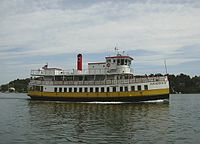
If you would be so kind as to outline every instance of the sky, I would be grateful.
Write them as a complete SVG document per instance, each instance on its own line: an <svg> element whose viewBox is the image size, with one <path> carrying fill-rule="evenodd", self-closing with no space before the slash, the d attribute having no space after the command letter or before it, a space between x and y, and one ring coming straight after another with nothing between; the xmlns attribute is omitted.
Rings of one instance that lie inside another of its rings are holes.
<svg viewBox="0 0 200 144"><path fill-rule="evenodd" d="M87 62L105 61L104 57L116 54L113 48L117 47L120 52L125 51L125 54L133 57L134 59L132 66L135 74L165 73L164 60L166 60L168 73L173 74L177 74L184 73L192 76L200 74L200 0L0 0L0 84L5 84L12 80L30 77L30 70L40 68L48 63L49 67L56 67L68 70L76 67L76 56L79 52L83 54L84 68L87 68Z"/></svg>

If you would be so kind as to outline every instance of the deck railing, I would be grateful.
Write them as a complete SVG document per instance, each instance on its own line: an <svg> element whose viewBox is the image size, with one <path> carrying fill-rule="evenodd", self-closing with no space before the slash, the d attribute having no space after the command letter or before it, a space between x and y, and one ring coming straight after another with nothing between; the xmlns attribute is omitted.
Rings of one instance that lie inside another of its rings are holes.
<svg viewBox="0 0 200 144"><path fill-rule="evenodd" d="M48 75L53 76L57 75L61 76L64 75L62 76L69 75L80 75L95 74L106 74L107 72L107 70L105 69L91 69L93 70L84 69L81 71L75 70L77 69L67 70L47 70L40 69L36 70L31 70L31 75L34 76L50 76Z"/></svg>
<svg viewBox="0 0 200 144"><path fill-rule="evenodd" d="M93 74L91 75L104 74L102 75L113 73L111 74L117 73L115 74L119 73L116 71L112 71L112 72L107 69L84 69L81 71L74 69L69 70L55 69L39 69L35 70L31 70L31 76L68 76L73 75L71 76L76 75L84 75ZM130 67L130 72L127 73L133 73L133 68Z"/></svg>
<svg viewBox="0 0 200 144"><path fill-rule="evenodd" d="M153 82L166 81L167 79L168 78L164 76L160 76L158 77L147 77L137 78L127 79L111 80L91 81L55 81L33 80L30 81L30 85L109 85L126 84L143 83L149 82Z"/></svg>

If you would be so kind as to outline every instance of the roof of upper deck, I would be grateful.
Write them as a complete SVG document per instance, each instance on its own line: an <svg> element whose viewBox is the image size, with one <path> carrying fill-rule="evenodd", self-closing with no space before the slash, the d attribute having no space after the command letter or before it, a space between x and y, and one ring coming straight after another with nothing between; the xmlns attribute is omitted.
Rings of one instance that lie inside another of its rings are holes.
<svg viewBox="0 0 200 144"><path fill-rule="evenodd" d="M129 59L133 60L133 58L129 56L116 55L118 56L114 56L104 57L107 59L112 58L125 59Z"/></svg>
<svg viewBox="0 0 200 144"><path fill-rule="evenodd" d="M106 64L106 62L89 62L88 65L92 65L99 64Z"/></svg>

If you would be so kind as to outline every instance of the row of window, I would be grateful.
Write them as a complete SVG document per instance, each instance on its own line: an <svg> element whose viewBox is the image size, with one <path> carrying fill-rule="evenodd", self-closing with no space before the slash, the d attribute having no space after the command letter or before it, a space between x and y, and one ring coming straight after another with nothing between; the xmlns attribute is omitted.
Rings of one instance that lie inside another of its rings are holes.
<svg viewBox="0 0 200 144"><path fill-rule="evenodd" d="M130 67L131 63L131 60L125 59L109 59L108 58L107 63L116 63L117 61L117 65L129 65ZM112 60L112 61L111 62L111 60Z"/></svg>
<svg viewBox="0 0 200 144"><path fill-rule="evenodd" d="M77 87L72 88L72 87L67 88L65 87L66 88L58 87L60 88L55 87L54 90L54 92L117 92L117 87L105 87L107 88L103 87L81 87L77 88ZM121 92L131 91L135 91L135 89L136 91L135 86L131 86L130 88L130 90L128 86L121 86L118 91ZM138 85L137 88L138 91L142 90L142 86L140 85ZM148 90L148 85L144 85L144 90Z"/></svg>

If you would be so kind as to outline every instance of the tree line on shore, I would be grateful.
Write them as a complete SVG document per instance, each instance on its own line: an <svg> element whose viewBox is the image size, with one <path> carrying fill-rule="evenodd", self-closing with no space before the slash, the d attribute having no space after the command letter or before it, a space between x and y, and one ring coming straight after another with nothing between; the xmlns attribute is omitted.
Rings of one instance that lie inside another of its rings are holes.
<svg viewBox="0 0 200 144"><path fill-rule="evenodd" d="M0 91L3 92L4 92L10 91L10 88L14 88L15 90L15 92L24 93L26 93L28 89L28 84L30 81L30 79L28 78L26 79L17 79L12 81L7 84L1 85Z"/></svg>
<svg viewBox="0 0 200 144"><path fill-rule="evenodd" d="M170 84L170 89L171 93L181 93L185 94L192 93L200 93L200 76L198 76L190 77L189 75L181 74L179 75L169 75L168 77Z"/></svg>
<svg viewBox="0 0 200 144"><path fill-rule="evenodd" d="M170 83L170 93L200 93L200 76L189 77L191 76L184 74L175 75L171 74L167 76L169 77L168 78ZM10 91L9 90L10 87L14 88L16 92L23 93L21 92L26 93L28 89L28 84L30 81L30 79L28 78L26 79L19 79L12 81L7 84L1 85L0 90L2 92ZM152 73L150 76L154 76ZM160 73L159 75L161 75Z"/></svg>

